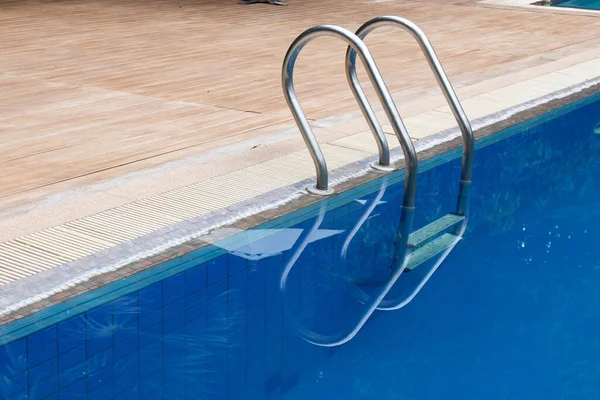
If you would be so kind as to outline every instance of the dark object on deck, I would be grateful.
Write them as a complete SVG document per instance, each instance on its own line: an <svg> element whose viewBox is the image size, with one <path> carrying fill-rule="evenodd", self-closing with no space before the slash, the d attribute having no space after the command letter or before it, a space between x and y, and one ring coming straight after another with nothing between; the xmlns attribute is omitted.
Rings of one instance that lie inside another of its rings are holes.
<svg viewBox="0 0 600 400"><path fill-rule="evenodd" d="M239 4L246 4L244 5L250 4L254 4L263 3L272 5L283 6L287 6L287 2L286 4L283 0L244 0Z"/></svg>

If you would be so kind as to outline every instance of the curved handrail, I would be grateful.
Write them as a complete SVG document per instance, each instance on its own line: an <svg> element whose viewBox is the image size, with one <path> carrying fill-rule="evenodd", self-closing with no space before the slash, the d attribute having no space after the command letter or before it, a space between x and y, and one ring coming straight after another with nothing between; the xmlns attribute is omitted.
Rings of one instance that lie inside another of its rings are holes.
<svg viewBox="0 0 600 400"><path fill-rule="evenodd" d="M401 264L394 264L396 267L390 279L382 289L377 296L371 296L363 303L368 303L365 311L356 325L350 332L334 335L325 335L312 331L304 326L288 311L286 315L289 320L302 338L308 342L315 345L325 347L332 347L341 345L354 338L380 304L391 289L404 270L407 264L408 258L403 257ZM322 202L319 214L310 230L305 234L296 250L288 262L285 266L280 279L280 290L285 297L287 284L287 280L291 270L300 256L303 252L313 236L318 230L324 218L325 212L325 204Z"/></svg>
<svg viewBox="0 0 600 400"><path fill-rule="evenodd" d="M367 21L356 31L356 35L362 40L371 32L381 26L398 26L409 32L418 43L425 56L428 63L448 103L461 131L464 145L462 159L461 177L457 205L457 214L466 216L468 209L468 203L472 174L474 155L474 137L471 126L452 86L429 40L425 34L417 25L406 19L394 16L380 16ZM360 84L356 71L356 52L349 46L346 55L346 68L347 76L356 99L366 115L375 115ZM392 125L399 139L398 130ZM409 135L405 132L401 131L403 137Z"/></svg>
<svg viewBox="0 0 600 400"><path fill-rule="evenodd" d="M303 47L312 39L322 36L335 36L345 41L354 52L358 55L365 66L369 77L393 125L401 124L400 118L391 96L375 63L366 45L353 33L346 29L331 25L320 25L309 29L299 35L289 48L284 59L282 73L282 83L286 100L308 148L315 165L317 178L316 187L308 189L313 193L320 194L328 194L332 193L328 185L328 173L325 158L299 102L293 84L293 71L296 60ZM389 165L389 149L385 135L376 120L371 120L369 116L365 115L373 131L379 150L379 163L384 166ZM405 149L405 157L410 163L414 162L416 171L416 153L414 147ZM414 207L414 202L410 207Z"/></svg>
<svg viewBox="0 0 600 400"><path fill-rule="evenodd" d="M461 172L457 203L457 215L467 216L474 157L474 137L471 126L452 86L429 40L423 31L416 25L410 21L403 18L392 16L381 16L369 20L356 31L356 35L362 40L371 32L381 26L398 26L409 32L418 43L433 73L460 128L463 140L463 148ZM418 293L463 236L467 219L462 222L455 232L457 238L452 245L448 247L440 257L434 266L407 297L385 300L376 309L383 310L396 310L408 304ZM349 47L346 53L346 67L347 77L356 99L366 115L375 115L360 84L356 71L356 53ZM364 302L368 302L367 295L356 286L356 296ZM393 127L402 144L407 134L401 131L402 137L398 134L399 130Z"/></svg>
<svg viewBox="0 0 600 400"><path fill-rule="evenodd" d="M376 309L391 310L402 308L415 297L463 236L466 226L466 218L455 231L456 239L445 251L409 295L398 299L384 300L387 295L408 264L410 257L407 253L407 244L414 213L418 167L416 151L397 109L368 49L362 41L368 33L382 25L398 25L409 32L418 42L439 84L460 128L464 142L461 176L457 206L457 215L467 216L469 193L471 184L474 153L474 138L471 126L431 44L425 34L414 24L406 19L390 16L376 17L362 25L355 35L340 27L325 25L314 27L301 34L292 44L285 57L282 78L286 99L314 161L317 172L317 185L308 191L320 194L329 194L327 168L323 154L298 101L293 85L293 68L299 52L313 38L325 35L340 37L349 44L346 56L346 67L347 77L355 97L377 141L380 152L380 162L385 159L387 142L375 115L360 85L356 72L356 55L358 54L366 68L368 74L403 150L406 164L403 203L391 267L393 271L391 277L376 296L369 296L353 284L353 294L368 307L356 326L348 334L323 335L310 331L290 315L292 321L300 335L309 342L321 346L330 347L344 344L355 336ZM323 221L323 203L321 212L311 230L305 235L296 251L285 267L280 280L280 290L285 294L288 275L297 260ZM366 220L365 216L371 213L384 192L383 187L375 201L359 221L360 226ZM352 238L358 229L355 228L347 239L342 250L343 257ZM389 148L386 155L389 159Z"/></svg>
<svg viewBox="0 0 600 400"><path fill-rule="evenodd" d="M432 276L462 238L467 224L466 225L466 218L460 225L458 232L456 234L456 238L452 243L438 258L435 264L423 278L410 294L408 296L387 300L383 299L377 307L377 310L385 310L387 311L400 309L410 303Z"/></svg>

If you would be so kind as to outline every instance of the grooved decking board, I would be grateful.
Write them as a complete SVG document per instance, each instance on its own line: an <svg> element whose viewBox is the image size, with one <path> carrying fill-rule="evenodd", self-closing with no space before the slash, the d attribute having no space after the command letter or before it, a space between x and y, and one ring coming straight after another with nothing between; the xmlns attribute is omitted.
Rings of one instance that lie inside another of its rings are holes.
<svg viewBox="0 0 600 400"><path fill-rule="evenodd" d="M401 15L419 24L429 35L452 81L459 86L573 55L595 46L600 32L600 18L472 7L474 1L342 1L290 0L290 7L244 6L230 0L70 1L16 1L0 3L0 130L3 136L0 145L0 210L33 201L56 192L144 168L155 159L163 162L195 154L223 143L261 135L260 128L292 120L281 92L280 75L281 62L289 44L303 30L319 23L333 23L352 29L375 15ZM318 119L358 110L346 82L343 69L344 45L331 37L312 42L298 58L296 74L297 91L310 119ZM390 89L404 99L429 91L436 86L419 50L407 34L389 29L373 32L367 40ZM372 99L372 91L359 67L360 77Z"/></svg>

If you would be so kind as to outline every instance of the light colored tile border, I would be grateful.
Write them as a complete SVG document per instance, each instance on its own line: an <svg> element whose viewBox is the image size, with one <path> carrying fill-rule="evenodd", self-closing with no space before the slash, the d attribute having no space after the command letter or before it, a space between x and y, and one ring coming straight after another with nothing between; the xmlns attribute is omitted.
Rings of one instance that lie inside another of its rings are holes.
<svg viewBox="0 0 600 400"><path fill-rule="evenodd" d="M153 255L251 215L286 203L305 193L304 188L313 181L314 167L306 149L251 166L92 215L0 244L0 316L43 299L102 273L115 270L141 258ZM468 99L462 102L476 130L505 119L519 112L574 93L599 83L600 59L594 59L522 82L513 84ZM366 173L370 170L369 163L377 159L375 143L369 132L361 132L344 138L332 140L322 145L331 173L332 186ZM447 107L442 107L404 119L418 150L422 151L461 136ZM398 145L391 150L394 162L403 159ZM390 139L394 139L388 127L384 127Z"/></svg>

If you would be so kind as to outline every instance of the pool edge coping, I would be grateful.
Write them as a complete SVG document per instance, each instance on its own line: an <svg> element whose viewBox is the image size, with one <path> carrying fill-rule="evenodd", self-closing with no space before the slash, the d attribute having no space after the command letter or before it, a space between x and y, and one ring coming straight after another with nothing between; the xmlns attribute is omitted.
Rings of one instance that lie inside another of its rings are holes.
<svg viewBox="0 0 600 400"><path fill-rule="evenodd" d="M88 309L107 302L107 293L119 297L125 295L157 281L179 273L192 266L208 261L226 252L208 248L209 243L202 240L210 230L204 234L169 249L133 262L120 268L97 275L77 285L70 287L13 311L0 317L0 345L9 343L59 321L54 321L56 315L63 314L67 318L84 312ZM477 148L484 147L519 132L513 127L520 127L525 123L540 124L544 116L562 109L559 114L551 114L554 118L595 99L600 92L600 81L560 98L551 99L536 106L522 109L506 118L502 118L486 126L475 130ZM322 198L305 194L274 208L270 208L242 218L230 224L220 226L220 228L234 228L243 230L266 224L273 224L275 220L286 216L296 223L311 217L315 204L320 202ZM421 166L425 163L423 170L429 169L460 156L462 141L460 137L455 137L450 140L434 145L418 153ZM337 193L342 196L385 175L378 172L368 171L357 176L351 177L336 186ZM452 135L452 130L437 135L445 136ZM284 219L283 224L291 222Z"/></svg>

